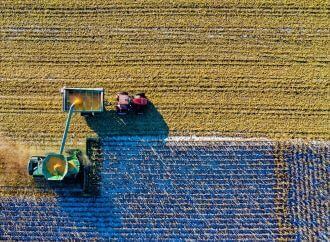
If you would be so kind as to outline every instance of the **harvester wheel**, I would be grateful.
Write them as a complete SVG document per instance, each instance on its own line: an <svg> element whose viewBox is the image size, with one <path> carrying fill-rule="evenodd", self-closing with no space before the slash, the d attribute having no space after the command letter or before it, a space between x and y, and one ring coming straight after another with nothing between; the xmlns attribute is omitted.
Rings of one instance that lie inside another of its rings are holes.
<svg viewBox="0 0 330 242"><path fill-rule="evenodd" d="M103 153L101 149L101 143L99 139L97 138L87 138L86 143L86 153L89 159L90 163L85 173L87 177L84 183L85 183L84 192L87 194L94 196L98 196L100 192L101 178L101 173L103 157Z"/></svg>
<svg viewBox="0 0 330 242"><path fill-rule="evenodd" d="M90 193L90 189L89 178L90 168L89 166L85 166L84 168L83 166L83 182L82 180L83 184L82 182L83 188L83 192L86 193Z"/></svg>
<svg viewBox="0 0 330 242"><path fill-rule="evenodd" d="M29 175L33 175L33 174L35 167L39 166L38 165L38 159L39 159L41 158L32 157L29 162L28 165L28 173Z"/></svg>
<svg viewBox="0 0 330 242"><path fill-rule="evenodd" d="M77 155L78 161L79 159L79 164L80 166L79 171L76 177L76 179L77 183L81 184L81 187L83 187L84 179L84 172L85 166L84 161L82 156L82 152L80 151Z"/></svg>
<svg viewBox="0 0 330 242"><path fill-rule="evenodd" d="M83 170L84 168L82 164L80 162L80 168L79 172L76 177L76 180L79 185L80 183L82 187L83 186L83 182L84 178Z"/></svg>
<svg viewBox="0 0 330 242"><path fill-rule="evenodd" d="M33 161L30 160L28 166L28 171L29 175L33 175L33 171L34 167Z"/></svg>

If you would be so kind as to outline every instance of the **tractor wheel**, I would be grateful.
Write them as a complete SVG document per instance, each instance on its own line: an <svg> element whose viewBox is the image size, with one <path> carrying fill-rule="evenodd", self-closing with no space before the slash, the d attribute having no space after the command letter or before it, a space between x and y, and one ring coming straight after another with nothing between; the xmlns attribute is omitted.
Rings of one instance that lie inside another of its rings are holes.
<svg viewBox="0 0 330 242"><path fill-rule="evenodd" d="M117 95L128 95L128 92L118 92Z"/></svg>
<svg viewBox="0 0 330 242"><path fill-rule="evenodd" d="M138 93L134 96L140 96L138 97L146 98L145 93Z"/></svg>

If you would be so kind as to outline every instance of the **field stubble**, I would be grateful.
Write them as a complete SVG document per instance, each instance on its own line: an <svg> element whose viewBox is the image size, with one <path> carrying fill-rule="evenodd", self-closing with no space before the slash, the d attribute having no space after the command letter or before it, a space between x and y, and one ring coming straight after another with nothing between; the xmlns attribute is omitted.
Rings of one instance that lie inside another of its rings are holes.
<svg viewBox="0 0 330 242"><path fill-rule="evenodd" d="M327 52L329 39L329 21L326 1L285 1L275 4L270 1L238 3L234 1L176 1L171 3L164 1L141 1L137 4L118 1L109 4L105 1L52 1L39 5L29 1L6 1L0 9L1 15L0 21L2 40L0 44L1 63L0 78L0 132L16 141L38 146L58 145L63 130L65 115L61 111L60 88L64 86L81 87L105 87L108 99L117 91L126 90L132 92L145 91L167 123L170 133L175 135L188 134L257 137L265 137L279 139L297 138L312 139L329 139L329 89L328 85L329 73ZM94 134L83 118L74 117L74 124L71 130L76 133L75 139L82 143L85 136ZM115 127L107 127L114 134L126 134Z"/></svg>

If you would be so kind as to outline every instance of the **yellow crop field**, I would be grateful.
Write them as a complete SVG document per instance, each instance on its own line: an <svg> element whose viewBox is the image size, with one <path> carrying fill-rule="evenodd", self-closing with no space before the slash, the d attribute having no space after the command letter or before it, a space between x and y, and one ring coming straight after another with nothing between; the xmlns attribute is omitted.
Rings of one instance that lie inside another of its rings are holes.
<svg viewBox="0 0 330 242"><path fill-rule="evenodd" d="M1 41L0 46L0 133L18 142L40 147L58 145L64 128L65 114L61 110L61 97L59 91L61 87L104 87L110 102L117 91L146 92L171 134L188 134L257 137L266 137L274 139L300 138L307 139L329 139L329 11L327 1L288 1L238 1L232 0L218 1L204 0L148 1L103 1L65 1L61 0L41 1L1 1L0 12ZM148 133L159 128L155 123L145 123L142 118L133 123L110 114L105 117L109 123L103 123L97 133L122 134ZM76 115L71 130L75 137L69 137L69 143L75 142L82 143L86 136L95 134L95 130L85 118Z"/></svg>

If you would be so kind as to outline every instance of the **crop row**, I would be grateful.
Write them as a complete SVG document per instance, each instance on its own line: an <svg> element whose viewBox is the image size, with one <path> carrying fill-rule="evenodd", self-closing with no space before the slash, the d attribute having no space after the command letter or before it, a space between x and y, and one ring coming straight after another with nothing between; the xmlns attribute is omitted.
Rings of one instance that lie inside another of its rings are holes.
<svg viewBox="0 0 330 242"><path fill-rule="evenodd" d="M229 39L222 39L218 37L213 41L211 37L203 36L205 37L198 36L192 37L188 40L178 36L175 41L168 38L154 38L154 40L149 40L141 39L141 30L137 30L138 32L133 36L129 36L130 41L111 40L109 43L92 43L88 44L81 42L72 43L66 42L57 42L55 36L53 42L45 41L41 41L42 37L40 36L37 41L16 41L9 38L0 45L2 54L8 57L11 51L14 56L20 56L27 58L27 56L45 58L48 54L50 59L58 58L59 59L82 58L82 60L86 60L98 57L102 60L115 60L115 58L129 59L136 58L144 59L153 58L160 58L164 55L164 61L170 57L193 58L203 58L210 57L210 59L214 58L251 59L260 58L264 61L266 57L271 58L280 64L289 63L293 60L304 62L306 63L315 60L326 61L325 48L322 41L310 41L320 47L316 49L313 45L298 43L287 41L280 42L284 36L277 34L279 39L271 39L271 37L254 36L247 39L243 37L244 33L237 37L233 36ZM261 41L261 38L267 37L268 41ZM159 45L160 40L165 44Z"/></svg>
<svg viewBox="0 0 330 242"><path fill-rule="evenodd" d="M48 9L52 10L50 14L59 15L63 13L80 14L91 14L95 13L117 15L115 14L129 15L133 13L139 14L140 13L146 14L150 13L169 14L200 14L202 13L211 15L221 13L226 13L234 15L239 14L253 15L257 14L274 15L278 14L282 15L284 14L288 15L293 14L305 14L316 15L326 13L326 9L306 7L301 6L300 8L283 8L283 6L273 6L273 8L267 8L237 5L234 7L228 6L219 7L221 6L204 6L200 5L190 6L182 6L178 5L166 6L155 6L151 5L141 6L135 6L127 4L119 5L105 6L100 5L97 7L92 6L78 7L71 7L73 8L65 7L42 6L19 7L14 9L12 8L3 8L3 12L9 15L13 13L27 13L33 11L37 13L44 13Z"/></svg>
<svg viewBox="0 0 330 242"><path fill-rule="evenodd" d="M7 31L0 31L3 33L4 43L8 42L18 45L22 42L47 42L51 41L56 42L89 42L94 45L100 43L115 44L126 44L133 43L154 44L156 40L159 43L171 44L178 47L181 44L204 44L208 43L212 46L222 44L244 43L248 45L256 44L268 44L277 42L277 45L292 45L304 43L319 43L326 42L328 33L324 30L314 29L309 31L309 33L288 33L281 30L271 33L266 30L256 30L254 31L242 29L238 30L227 28L226 31L220 32L211 31L207 32L200 30L198 32L176 33L172 29L158 30L151 32L145 32L143 28L129 28L128 30L134 30L138 32L129 34L125 32L119 32L116 34L110 34L114 30L108 29L104 29L104 34L99 33L100 30L95 33L81 29L63 31L63 30L52 33L48 33L49 30L45 28L27 30L18 28Z"/></svg>
<svg viewBox="0 0 330 242"><path fill-rule="evenodd" d="M69 1L59 0L51 0L41 5L47 7L49 7L76 8L96 8L96 6L109 7L117 5L122 6L122 5L127 6L136 7L147 8L151 6L167 6L187 8L188 7L205 7L203 8L212 7L239 7L239 6L247 8L256 7L268 10L270 6L286 9L297 9L304 8L317 9L321 7L326 7L327 3L322 0L316 0L312 2L305 0L301 0L297 1L291 0L281 2L276 4L272 0L267 0L259 3L254 0L248 0L242 3L238 3L232 0L226 0L219 2L208 1L198 0L179 0L171 2L154 0L142 0L138 2L133 2L125 3L121 0L115 0L110 3L106 1L102 0L87 0L83 2L76 0ZM4 3L4 6L13 7L18 7L23 4L23 8L35 8L41 4L37 4L30 0L23 0L19 3L14 0L9 0Z"/></svg>
<svg viewBox="0 0 330 242"><path fill-rule="evenodd" d="M14 24L19 26L28 22L38 22L40 26L49 25L49 21L53 22L52 26L58 26L58 23L66 27L74 26L93 25L96 23L115 25L122 27L154 27L156 20L158 25L175 27L183 24L188 26L203 27L218 27L220 22L222 26L230 27L239 25L245 27L263 26L268 27L273 26L280 27L290 23L290 26L296 26L303 25L309 27L327 27L328 19L325 11L320 16L315 16L307 14L287 15L283 14L280 18L276 15L271 16L257 15L247 15L236 13L234 13L228 16L220 11L217 11L216 14L198 13L182 14L176 14L153 12L149 14L143 12L126 15L125 13L119 14L113 14L97 13L97 12L85 14L73 14L68 16L64 11L62 14L51 15L52 11L42 12L31 11L27 14L11 13L0 20L1 25L5 26Z"/></svg>
<svg viewBox="0 0 330 242"><path fill-rule="evenodd" d="M142 71L141 67L131 66L115 67L111 68L103 66L96 67L92 69L73 66L48 66L50 67L41 66L37 69L27 64L22 70L22 66L13 66L3 66L1 72L3 76L7 78L11 77L32 79L37 78L43 78L50 79L55 78L64 80L68 78L78 78L82 79L84 78L91 79L97 82L99 79L103 79L114 76L123 80L132 81L132 77L149 78L157 78L158 75L165 76L169 75L171 76L175 75L183 78L187 76L192 77L207 76L212 79L232 77L249 78L256 77L269 79L270 78L278 78L280 79L289 78L286 80L299 79L305 80L326 79L326 69L313 67L308 65L297 65L277 67L275 66L271 66L266 69L263 69L256 65L257 66L246 67L248 66L215 67L206 65L202 67L197 66L193 68L185 68L178 66L174 66L170 67L166 66L146 66ZM123 75L126 70L127 74Z"/></svg>
<svg viewBox="0 0 330 242"><path fill-rule="evenodd" d="M127 83L128 88L134 87L135 89L142 88L142 87L151 89L156 87L161 89L181 87L182 92L198 90L213 91L218 90L230 92L235 92L236 87L239 92L248 92L252 89L257 89L262 86L265 89L263 93L272 92L272 95L278 95L282 93L290 93L299 94L303 92L307 94L311 94L317 91L322 94L327 90L323 90L328 86L326 80L306 80L294 79L289 83L282 80L270 79L263 80L258 77L244 78L239 78L229 77L225 79L212 80L211 78L199 77L162 76L162 82L150 81L151 77L146 79L150 82L148 86L144 83ZM3 78L3 90L1 90L2 95L11 95L17 87L25 88L23 93L31 95L35 93L45 93L58 94L51 98L59 99L59 87L66 84L75 85L80 85L83 87L90 85L92 80L88 79L78 79L66 78L62 79L54 78L45 79L35 78L33 79L20 77L18 78L12 77L14 78ZM106 80L98 80L94 85L104 86L110 89L115 89L120 87L127 80L108 77ZM39 97L39 99L50 99L50 97ZM34 89L36 85L39 89Z"/></svg>

